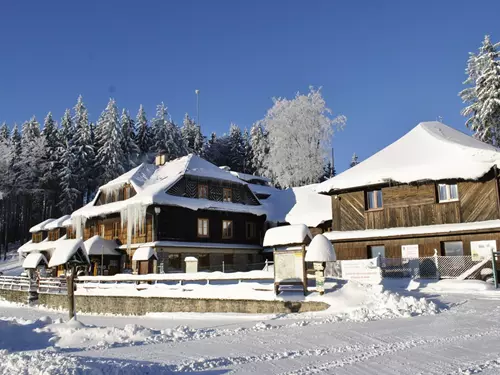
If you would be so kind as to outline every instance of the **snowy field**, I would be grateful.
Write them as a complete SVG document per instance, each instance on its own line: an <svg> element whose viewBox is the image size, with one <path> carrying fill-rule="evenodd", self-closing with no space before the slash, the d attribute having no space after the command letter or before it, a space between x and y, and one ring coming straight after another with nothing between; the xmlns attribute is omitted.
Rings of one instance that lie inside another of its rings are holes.
<svg viewBox="0 0 500 375"><path fill-rule="evenodd" d="M38 308L28 308L5 302L0 302L0 324L1 374L166 374L182 372L192 374L440 374L500 374L500 323L498 317L500 310L500 294L495 291L472 292L468 294L435 292L408 292L394 284L387 289L377 286L364 286L354 283L340 283L328 297L333 306L326 312L283 315L196 314L181 313L153 314L142 317L99 316L79 315L77 321L67 323L65 313Z"/></svg>

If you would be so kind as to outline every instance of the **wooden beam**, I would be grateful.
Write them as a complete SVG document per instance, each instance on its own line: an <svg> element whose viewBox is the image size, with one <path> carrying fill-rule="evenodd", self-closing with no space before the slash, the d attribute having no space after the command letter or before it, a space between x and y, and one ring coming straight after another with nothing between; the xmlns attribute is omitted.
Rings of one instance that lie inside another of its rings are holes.
<svg viewBox="0 0 500 375"><path fill-rule="evenodd" d="M496 165L494 167L495 185L496 198L497 208L497 217L500 218L500 195L498 179L498 169Z"/></svg>

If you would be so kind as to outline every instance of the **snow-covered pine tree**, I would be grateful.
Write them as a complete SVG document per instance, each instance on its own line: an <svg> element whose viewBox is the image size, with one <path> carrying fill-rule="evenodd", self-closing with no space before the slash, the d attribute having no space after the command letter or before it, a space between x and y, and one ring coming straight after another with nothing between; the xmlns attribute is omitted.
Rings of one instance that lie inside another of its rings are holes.
<svg viewBox="0 0 500 375"><path fill-rule="evenodd" d="M74 125L74 135L72 139L72 144L74 156L74 165L75 171L78 171L77 186L79 190L79 202L77 202L77 206L83 205L91 200L92 193L95 187L95 183L93 179L95 160L95 150L92 137L92 131L90 125L87 108L85 107L82 96L80 95L74 108L74 116L72 120Z"/></svg>
<svg viewBox="0 0 500 375"><path fill-rule="evenodd" d="M60 169L58 174L61 191L58 203L58 207L63 214L69 214L76 209L76 203L80 197L80 192L77 188L77 182L79 178L75 171L76 160L74 152L74 148L70 140L66 140L60 150Z"/></svg>
<svg viewBox="0 0 500 375"><path fill-rule="evenodd" d="M164 153L167 161L183 156L187 154L187 149L184 143L179 127L172 122L169 115L166 107L163 102L157 106L156 116L152 121L152 131L154 139L154 148L156 153Z"/></svg>
<svg viewBox="0 0 500 375"><path fill-rule="evenodd" d="M122 147L124 158L124 169L128 170L136 166L139 160L140 156L140 150L135 141L136 137L134 120L130 117L129 113L123 108L120 123L121 121L122 143Z"/></svg>
<svg viewBox="0 0 500 375"><path fill-rule="evenodd" d="M13 160L15 160L19 158L20 157L22 148L21 143L21 136L17 123L15 123L11 133L11 141L13 149Z"/></svg>
<svg viewBox="0 0 500 375"><path fill-rule="evenodd" d="M355 165L359 164L358 155L357 157L356 153L353 153L353 155L351 161L349 165L350 167L354 167Z"/></svg>
<svg viewBox="0 0 500 375"><path fill-rule="evenodd" d="M59 151L62 145L60 142L57 126L50 111L44 119L44 126L41 134L45 141L45 155L43 156L48 163L48 169L45 177L45 181L48 189L55 191L58 184L59 160Z"/></svg>
<svg viewBox="0 0 500 375"><path fill-rule="evenodd" d="M181 133L185 144L187 148L188 153L193 153L199 155L202 153L204 144L204 138L201 132L200 126L186 113L183 121L183 125L181 128Z"/></svg>
<svg viewBox="0 0 500 375"><path fill-rule="evenodd" d="M310 87L310 92L306 95L297 94L293 100L283 99L274 99L274 105L267 113L263 120L263 124L268 133L270 151L265 158L264 164L269 173L274 176L276 182L282 187L300 186L306 184L314 183L319 181L324 172L323 166L329 158L331 143L335 125L342 126L346 120L344 116L331 117L331 110L327 107L320 91Z"/></svg>
<svg viewBox="0 0 500 375"><path fill-rule="evenodd" d="M140 151L141 158L145 161L149 160L152 146L152 137L151 130L148 125L147 116L142 104L141 103L136 119L136 143Z"/></svg>
<svg viewBox="0 0 500 375"><path fill-rule="evenodd" d="M257 121L252 127L250 133L250 141L253 155L252 156L252 164L256 174L262 176L271 177L271 176L266 169L264 164L264 160L269 152L269 144L267 139L268 135L263 126L261 121Z"/></svg>
<svg viewBox="0 0 500 375"><path fill-rule="evenodd" d="M4 121L0 127L0 140L4 140L5 141L9 140L10 136L9 128L8 127L6 121L5 123Z"/></svg>
<svg viewBox="0 0 500 375"><path fill-rule="evenodd" d="M64 114L61 120L60 139L62 143L62 144L66 144L68 141L71 145L72 143L75 131L73 121L71 115L70 109L66 109Z"/></svg>
<svg viewBox="0 0 500 375"><path fill-rule="evenodd" d="M500 43L492 43L489 36L486 35L477 55L470 53L466 70L468 77L463 83L470 86L458 93L462 100L467 105L461 112L463 116L467 117L466 126L473 131L476 138L496 146L500 146L500 53L499 51Z"/></svg>
<svg viewBox="0 0 500 375"><path fill-rule="evenodd" d="M228 138L228 166L234 171L243 172L244 167L245 151L245 147L243 137L240 128L235 124L231 122Z"/></svg>
<svg viewBox="0 0 500 375"><path fill-rule="evenodd" d="M104 184L124 173L124 158L122 146L122 134L120 126L118 110L114 99L110 99L106 108L101 115L98 121L96 129L96 141L98 148L96 159L96 166L99 170L99 184Z"/></svg>
<svg viewBox="0 0 500 375"><path fill-rule="evenodd" d="M253 164L253 152L250 135L248 130L249 129L245 128L243 134L244 155L243 156L243 172L249 174L254 174L255 170Z"/></svg>

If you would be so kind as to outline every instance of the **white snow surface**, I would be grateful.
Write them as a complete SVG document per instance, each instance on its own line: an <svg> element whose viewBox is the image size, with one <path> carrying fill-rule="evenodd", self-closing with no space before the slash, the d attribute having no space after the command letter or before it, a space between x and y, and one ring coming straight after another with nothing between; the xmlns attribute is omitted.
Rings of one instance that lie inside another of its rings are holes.
<svg viewBox="0 0 500 375"><path fill-rule="evenodd" d="M46 225L50 223L56 219L50 218L46 220L45 220L30 228L29 231L31 233L38 232L44 230L46 230Z"/></svg>
<svg viewBox="0 0 500 375"><path fill-rule="evenodd" d="M500 322L494 317L498 310L499 293L491 291L488 297L477 293L444 295L433 292L425 298L418 292L410 292L394 287L389 290L379 286L365 286L350 282L328 286L326 296L330 293L333 309L321 313L248 315L236 314L159 313L139 317L78 315L78 322L63 323L67 313L37 308L30 308L4 302L0 304L0 349L0 373L8 375L28 374L47 375L78 374L170 374L182 372L196 374L342 374L363 375L396 374L400 375L429 374L463 375L470 374L492 375L500 372L500 359L497 346L500 338Z"/></svg>
<svg viewBox="0 0 500 375"><path fill-rule="evenodd" d="M248 182L255 180L263 181L266 185L267 184L271 182L271 179L270 179L266 177L253 175L235 171L228 171L234 176L235 176L241 180Z"/></svg>
<svg viewBox="0 0 500 375"><path fill-rule="evenodd" d="M79 239L69 239L62 241L53 241L56 245L55 249L52 254L48 266L53 267L63 264L67 263L70 258L81 248L86 256L87 254L83 241ZM90 261L87 262L90 264Z"/></svg>
<svg viewBox="0 0 500 375"><path fill-rule="evenodd" d="M84 242L84 246L86 251L88 255L122 255L115 249L119 246L115 240L107 240L98 235L95 235Z"/></svg>
<svg viewBox="0 0 500 375"><path fill-rule="evenodd" d="M45 225L45 230L50 230L58 228L62 228L65 227L64 223L69 219L72 217L69 215L65 215L57 219L53 219L52 221Z"/></svg>
<svg viewBox="0 0 500 375"><path fill-rule="evenodd" d="M496 229L500 228L500 220L489 220L487 221L482 221L465 223L443 224L430 225L411 227L403 227L379 229L373 229L349 231L334 231L322 233L323 235L332 241L337 241L364 238L382 238L394 236L401 236L427 234L463 232L485 229Z"/></svg>
<svg viewBox="0 0 500 375"><path fill-rule="evenodd" d="M132 260L137 261L148 261L151 257L157 258L156 250L152 247L146 246L148 247L140 247L136 249L133 255Z"/></svg>
<svg viewBox="0 0 500 375"><path fill-rule="evenodd" d="M296 224L294 225L288 225L271 228L266 231L264 236L263 245L265 247L272 247L296 244L305 244L311 240L312 236L310 231L308 227L304 224Z"/></svg>
<svg viewBox="0 0 500 375"><path fill-rule="evenodd" d="M306 249L305 262L331 262L336 261L336 254L334 248L332 244L325 236L321 234L317 234L312 240Z"/></svg>
<svg viewBox="0 0 500 375"><path fill-rule="evenodd" d="M488 172L496 165L500 165L500 150L439 122L422 122L402 137L396 141L357 165L334 177L320 184L316 190L321 193L328 193L332 191L362 187L390 182L407 183L430 180L434 181L452 179L476 180Z"/></svg>
<svg viewBox="0 0 500 375"><path fill-rule="evenodd" d="M42 262L44 262L46 266L49 263L43 254L33 252L28 254L26 258L24 260L22 266L25 269L35 269Z"/></svg>

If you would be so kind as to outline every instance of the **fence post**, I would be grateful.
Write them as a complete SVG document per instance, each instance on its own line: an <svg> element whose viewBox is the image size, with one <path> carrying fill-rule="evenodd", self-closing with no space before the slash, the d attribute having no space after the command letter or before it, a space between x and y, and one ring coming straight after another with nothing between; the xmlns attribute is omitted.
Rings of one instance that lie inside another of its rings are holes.
<svg viewBox="0 0 500 375"><path fill-rule="evenodd" d="M224 274L225 270L225 263L223 259L222 264L222 271Z"/></svg>
<svg viewBox="0 0 500 375"><path fill-rule="evenodd" d="M493 276L495 288L496 290L498 287L497 273L496 264L496 255L494 251L492 249L492 266Z"/></svg>
<svg viewBox="0 0 500 375"><path fill-rule="evenodd" d="M439 280L440 278L439 265L438 258L437 249L434 249L434 261L436 269L436 279Z"/></svg>
<svg viewBox="0 0 500 375"><path fill-rule="evenodd" d="M76 270L74 265L72 265L69 270L69 275L67 275L67 286L68 302L69 318L70 320L74 318L75 318L75 309L74 288L74 282L75 274Z"/></svg>
<svg viewBox="0 0 500 375"><path fill-rule="evenodd" d="M268 259L266 259L265 262L265 270L267 273L268 269Z"/></svg>

